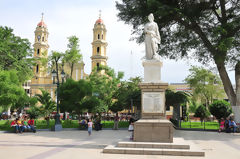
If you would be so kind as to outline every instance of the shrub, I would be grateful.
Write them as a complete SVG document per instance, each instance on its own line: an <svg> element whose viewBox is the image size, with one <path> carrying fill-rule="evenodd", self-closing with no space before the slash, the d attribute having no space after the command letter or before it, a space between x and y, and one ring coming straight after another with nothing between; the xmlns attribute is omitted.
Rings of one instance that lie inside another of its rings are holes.
<svg viewBox="0 0 240 159"><path fill-rule="evenodd" d="M227 117L232 113L232 109L229 103L223 100L217 100L213 102L209 107L209 109L212 115L214 115L218 120L219 122L221 118L225 118Z"/></svg>
<svg viewBox="0 0 240 159"><path fill-rule="evenodd" d="M199 106L198 106L195 112L195 116L194 114L195 117L199 117L202 123L203 120L209 116L209 113L205 106L201 105Z"/></svg>

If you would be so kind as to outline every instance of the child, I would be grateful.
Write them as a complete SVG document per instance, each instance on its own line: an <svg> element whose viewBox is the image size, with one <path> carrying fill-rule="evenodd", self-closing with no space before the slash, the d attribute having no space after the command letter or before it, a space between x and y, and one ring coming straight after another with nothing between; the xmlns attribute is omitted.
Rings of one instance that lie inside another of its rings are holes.
<svg viewBox="0 0 240 159"><path fill-rule="evenodd" d="M220 124L219 133L222 131L224 131L225 127L225 122L224 118L221 118Z"/></svg>
<svg viewBox="0 0 240 159"><path fill-rule="evenodd" d="M92 123L91 119L89 119L88 126L88 131L89 137L91 135L92 131L92 127L93 123Z"/></svg>

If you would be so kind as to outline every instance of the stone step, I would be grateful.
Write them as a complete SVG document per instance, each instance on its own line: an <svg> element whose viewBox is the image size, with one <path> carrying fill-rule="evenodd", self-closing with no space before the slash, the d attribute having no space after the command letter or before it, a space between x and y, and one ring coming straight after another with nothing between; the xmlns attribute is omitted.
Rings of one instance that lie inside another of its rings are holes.
<svg viewBox="0 0 240 159"><path fill-rule="evenodd" d="M171 143L161 143L145 142L119 142L117 146L118 147L136 148L151 148L168 149L190 149L190 145L177 144Z"/></svg>
<svg viewBox="0 0 240 159"><path fill-rule="evenodd" d="M116 147L112 145L110 145L103 149L103 153L120 154L128 154L145 155L162 155L179 156L205 156L205 153L200 151L196 151L181 149L167 149L149 148L134 148L120 147Z"/></svg>

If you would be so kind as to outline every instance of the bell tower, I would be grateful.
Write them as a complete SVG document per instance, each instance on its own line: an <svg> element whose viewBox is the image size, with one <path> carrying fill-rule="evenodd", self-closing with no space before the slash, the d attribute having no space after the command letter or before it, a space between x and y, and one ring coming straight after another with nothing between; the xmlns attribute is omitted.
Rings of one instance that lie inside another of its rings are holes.
<svg viewBox="0 0 240 159"><path fill-rule="evenodd" d="M99 17L95 23L94 25L93 32L93 42L91 43L92 45L92 54L91 58L92 62L92 70L96 67L100 67L98 66L102 65L106 66L107 64L106 48L107 48L106 35L107 31L102 19L101 18L101 12L100 10Z"/></svg>
<svg viewBox="0 0 240 159"><path fill-rule="evenodd" d="M36 78L41 78L46 76L46 66L42 66L44 65L42 64L40 58L47 58L48 56L48 47L49 49L48 41L48 37L49 33L46 25L43 20L43 12L42 14L42 18L40 22L38 24L34 33L35 33L35 41L33 46L34 48L34 53L33 57L36 59L37 63L35 67L33 69L34 74Z"/></svg>
<svg viewBox="0 0 240 159"><path fill-rule="evenodd" d="M49 33L47 27L47 26L44 22L43 18L43 14L42 12L42 17L40 22L37 25L35 32L34 45L33 43L34 51L33 57L36 61L36 65L33 68L33 75L34 75L31 80L31 90L30 90L32 95L39 94L41 94L41 92L39 88L50 89L50 84L52 84L52 80L47 73L47 66L48 48L49 48L48 41L48 37ZM46 62L43 62L45 58Z"/></svg>

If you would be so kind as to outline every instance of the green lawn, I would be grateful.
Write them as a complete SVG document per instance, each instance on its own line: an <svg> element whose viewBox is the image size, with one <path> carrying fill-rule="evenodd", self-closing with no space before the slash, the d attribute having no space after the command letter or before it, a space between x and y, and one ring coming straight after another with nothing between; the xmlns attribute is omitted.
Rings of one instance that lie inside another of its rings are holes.
<svg viewBox="0 0 240 159"><path fill-rule="evenodd" d="M204 121L201 125L201 122L181 122L181 128L191 128L195 129L196 128L200 129L204 129ZM205 122L205 129L214 129L218 130L219 128L219 123L217 122Z"/></svg>
<svg viewBox="0 0 240 159"><path fill-rule="evenodd" d="M35 120L35 124L37 129L48 129L52 127L53 126L55 122L54 120L50 120L49 125L48 127L46 120ZM62 124L63 128L79 128L79 125L78 120L62 120ZM0 120L0 131L7 131L11 130L11 129L10 125L11 121L5 120ZM112 121L102 121L101 123L103 124L103 128L113 128L114 122ZM128 128L128 122L126 121L120 121L119 124L119 128Z"/></svg>
<svg viewBox="0 0 240 159"><path fill-rule="evenodd" d="M190 128L194 129L196 128L200 129L204 129L204 122L201 126L201 122L181 122L181 128ZM51 119L48 127L46 120L36 120L35 123L37 129L48 129L50 128L54 125L55 121ZM62 119L62 124L63 128L79 128L78 120L67 120L63 121ZM11 121L5 120L0 120L0 131L6 131L11 130L11 129L10 125ZM205 122L205 129L213 129L217 130L219 129L219 125L218 122ZM101 123L103 124L103 128L113 128L114 122L112 121L102 121ZM120 121L119 124L119 128L128 128L128 122L126 121Z"/></svg>

